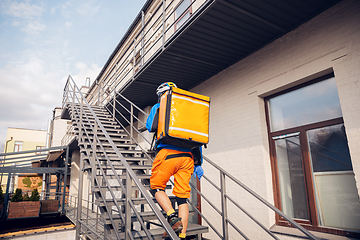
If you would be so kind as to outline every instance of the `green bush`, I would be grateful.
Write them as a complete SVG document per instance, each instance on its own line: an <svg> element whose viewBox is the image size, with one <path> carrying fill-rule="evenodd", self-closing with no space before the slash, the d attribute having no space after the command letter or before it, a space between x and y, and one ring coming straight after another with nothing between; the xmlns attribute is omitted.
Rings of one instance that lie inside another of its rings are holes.
<svg viewBox="0 0 360 240"><path fill-rule="evenodd" d="M23 199L22 194L22 190L18 188L17 188L15 192L15 193L11 199L12 202L21 202Z"/></svg>
<svg viewBox="0 0 360 240"><path fill-rule="evenodd" d="M31 201L39 201L40 200L40 196L38 190L36 189L34 189L31 194L30 198L28 199Z"/></svg>
<svg viewBox="0 0 360 240"><path fill-rule="evenodd" d="M30 199L28 193L25 193L23 197L23 201L29 201Z"/></svg>

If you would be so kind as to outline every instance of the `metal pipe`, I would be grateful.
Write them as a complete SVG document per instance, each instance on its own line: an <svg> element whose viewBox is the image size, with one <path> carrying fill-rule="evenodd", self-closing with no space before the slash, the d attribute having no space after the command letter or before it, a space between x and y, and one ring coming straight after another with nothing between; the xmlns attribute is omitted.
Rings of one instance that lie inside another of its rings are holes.
<svg viewBox="0 0 360 240"><path fill-rule="evenodd" d="M84 166L84 153L81 152L80 155L80 161L79 172L79 176L78 195L77 207L76 224L76 234L75 239L78 240L80 239L81 223L82 205L82 197L83 175L82 170Z"/></svg>
<svg viewBox="0 0 360 240"><path fill-rule="evenodd" d="M65 201L66 195L65 197L66 190L67 178L68 170L69 154L69 145L66 149L66 154L65 165L64 182L63 198L62 203L62 214L65 214L65 209L64 211L65 205Z"/></svg>
<svg viewBox="0 0 360 240"><path fill-rule="evenodd" d="M223 239L228 240L229 238L228 232L227 215L227 205L225 196L226 192L225 177L225 175L221 172L220 171L220 176L221 194L221 201L222 215L221 213L222 219L223 235Z"/></svg>

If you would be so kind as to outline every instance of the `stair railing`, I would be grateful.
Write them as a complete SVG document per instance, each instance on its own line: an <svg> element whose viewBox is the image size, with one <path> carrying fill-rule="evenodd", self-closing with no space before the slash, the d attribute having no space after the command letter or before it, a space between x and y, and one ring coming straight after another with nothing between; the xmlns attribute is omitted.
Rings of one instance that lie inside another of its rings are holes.
<svg viewBox="0 0 360 240"><path fill-rule="evenodd" d="M221 239L229 239L228 231L229 232L228 228L230 224L240 235L246 239L250 239L227 217L227 201L229 201L246 215L274 239L278 239L274 234L242 207L232 198L226 192L226 179L229 179L240 187L244 189L260 202L273 211L288 221L293 226L298 229L311 239L319 239L295 221L286 215L281 211L248 187L227 172L208 158L204 156L204 160L214 167L215 169L219 171L220 177L220 187L218 186L205 175L202 177L221 193L221 209L219 209L191 183L190 184L193 189L217 212L219 213L222 219L222 234L218 231L208 218L201 213L194 204L187 200L187 201L192 207L208 224ZM142 126L139 128L145 128L145 123L141 121L138 117L134 115L133 110L135 108L147 117L149 115L134 104L120 93L114 93L111 95L115 96L112 101L113 102L105 106L113 117L126 131L129 134L133 131L137 132L146 142L150 144L149 140L142 134L138 127L134 127L134 121L130 119L135 119ZM125 120L132 130L128 131L124 125L115 117L115 113L123 119ZM125 107L118 99L121 99L130 104L130 110ZM120 107L130 114L129 119L117 108ZM146 151L141 147L132 134L131 135L132 139L146 155ZM149 157L152 161L154 160Z"/></svg>
<svg viewBox="0 0 360 240"><path fill-rule="evenodd" d="M96 154L96 145L99 145L105 155L106 159L118 181L121 187L122 182L105 151L96 133L98 129L102 132L126 170L126 185L125 220L125 232L126 239L132 238L131 231L131 208L135 210L131 201L131 179L135 183L139 190L158 219L169 235L170 239L179 239L154 202L136 175L118 149L93 110L75 83L71 76L69 76L64 90L63 103L64 108L68 103L75 112L80 116L80 120L75 119L80 129L83 129L88 140L91 144L91 139L88 134L84 123L81 118L84 112L85 116L94 134L92 153L100 169L101 173L112 196L119 213L121 212L121 210L108 181L107 180L105 173ZM119 233L112 217L111 212L106 203L106 198L101 194L102 199L104 202L117 238L120 239ZM93 170L92 173L92 177L95 181L97 186L100 186L95 174L95 162L90 161ZM94 127L90 122L89 118L83 110L84 106L89 111L91 116L95 122ZM150 240L152 238L149 232L144 228L145 232ZM140 224L144 225L141 219L139 219ZM86 150L89 157L90 155L89 150ZM83 160L79 163L83 165ZM79 196L81 191L79 188ZM80 138L83 136L80 133ZM81 170L83 166L79 167ZM77 217L79 218L80 212ZM70 98L73 101L69 101ZM137 217L139 215L135 213Z"/></svg>

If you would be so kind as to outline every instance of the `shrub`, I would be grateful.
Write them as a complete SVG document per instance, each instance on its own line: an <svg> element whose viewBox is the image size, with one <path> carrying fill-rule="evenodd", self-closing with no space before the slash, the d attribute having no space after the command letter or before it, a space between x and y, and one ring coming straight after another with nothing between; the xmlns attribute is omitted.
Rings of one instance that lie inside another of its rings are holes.
<svg viewBox="0 0 360 240"><path fill-rule="evenodd" d="M30 197L29 200L32 201L38 201L40 200L40 196L38 191L39 190L35 189L34 190L33 189Z"/></svg>
<svg viewBox="0 0 360 240"><path fill-rule="evenodd" d="M21 202L23 199L22 194L22 190L18 188L17 188L15 192L15 193L11 199L12 202Z"/></svg>
<svg viewBox="0 0 360 240"><path fill-rule="evenodd" d="M28 193L25 193L23 197L23 201L29 201L30 199Z"/></svg>

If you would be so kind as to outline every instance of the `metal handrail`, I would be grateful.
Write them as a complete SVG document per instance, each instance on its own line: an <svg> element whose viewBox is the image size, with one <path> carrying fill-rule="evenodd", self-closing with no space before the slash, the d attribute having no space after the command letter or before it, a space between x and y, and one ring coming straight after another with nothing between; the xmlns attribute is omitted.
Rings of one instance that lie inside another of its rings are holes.
<svg viewBox="0 0 360 240"><path fill-rule="evenodd" d="M114 92L120 92L115 89L118 89L119 85L123 83L122 89L129 85L129 83L133 81L135 77L146 65L152 61L153 57L159 54L159 52L164 51L165 47L178 30L186 25L185 23L178 29L174 30L174 33L168 34L169 31L173 30L177 21L173 16L175 13L176 9L173 5L175 1L166 2L163 0L159 5L154 12L146 22L144 20L144 14L142 11L140 30L133 38L127 42L128 46L124 46L122 54L117 57L118 59L110 70L99 83L97 81L97 88L99 89L97 92L99 105L106 105L109 101L108 97L115 95ZM108 92L104 91L100 94L102 84L108 84ZM193 7L197 0L193 0L188 7L189 8ZM135 55L140 51L140 59L135 60ZM203 3L203 5L208 5L208 2L214 2L214 0L208 0ZM95 96L95 94L91 95L91 101ZM139 68L135 70L138 66L138 62L140 64ZM159 41L163 42L158 46ZM188 22L191 17L185 21ZM158 18L154 19L155 15ZM154 50L155 47L159 47L158 48ZM153 22L150 26L150 22ZM129 69L129 65L132 65Z"/></svg>
<svg viewBox="0 0 360 240"><path fill-rule="evenodd" d="M226 199L228 199L237 207L247 215L253 220L255 219L247 212L237 203L225 193L225 177L226 177L249 193L259 201L279 215L285 219L295 227L311 239L317 240L319 239L295 221L286 215L281 211L259 195L237 179L230 174L212 161L208 158L204 156L203 159L214 167L219 171L222 183L220 188L216 187L216 189L221 191L222 195L221 199L222 205L226 204ZM222 227L224 233L228 231L227 223L230 223L229 218L228 220L222 211L223 223ZM275 239L279 239L273 235L270 231L266 230L267 228L260 223L256 219L255 223L256 223ZM217 186L210 181L210 179L205 177L206 180L210 182L214 186Z"/></svg>
<svg viewBox="0 0 360 240"><path fill-rule="evenodd" d="M75 106L74 104L75 100L81 101L90 112L95 121L97 125L105 136L108 142L111 146L122 163L126 170L128 175L134 182L157 217L169 235L173 239L178 239L177 235L176 235L169 224L159 210L152 199L143 186L125 159L117 148L107 132L87 101L78 88L76 84L73 79L69 75L68 80L73 86L73 94L72 94L74 102L73 101L72 105L75 111ZM67 97L70 94L69 87L65 89ZM80 99L75 99L78 95ZM129 195L126 199L130 199ZM68 83L67 86L71 86ZM91 140L89 137L89 143ZM97 155L94 152L93 155ZM65 106L66 103L62 105ZM110 215L110 220L112 219ZM130 217L129 215L125 217ZM116 170L114 173L116 174ZM95 136L94 139L95 142ZM114 224L113 225L115 228Z"/></svg>

